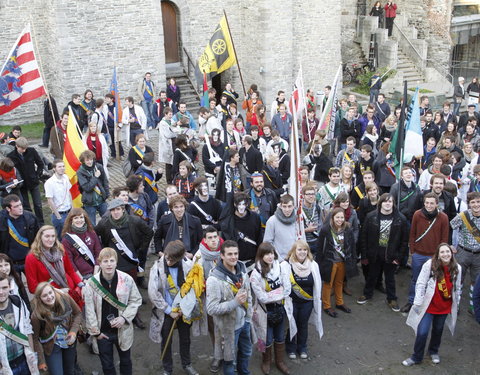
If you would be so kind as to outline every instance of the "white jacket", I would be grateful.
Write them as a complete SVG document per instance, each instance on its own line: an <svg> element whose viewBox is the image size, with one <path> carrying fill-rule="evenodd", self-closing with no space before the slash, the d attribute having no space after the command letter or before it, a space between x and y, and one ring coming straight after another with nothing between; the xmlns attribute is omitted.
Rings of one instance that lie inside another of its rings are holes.
<svg viewBox="0 0 480 375"><path fill-rule="evenodd" d="M147 123L147 119L145 114L141 106L134 105L135 115L136 113L137 118L142 130L143 130L147 140L149 139L148 134L146 130ZM125 132L125 140L127 147L130 145L130 131L129 114L129 110L128 106L123 109L122 117L122 121L121 121L124 126Z"/></svg>
<svg viewBox="0 0 480 375"><path fill-rule="evenodd" d="M410 311L407 319L406 324L412 327L416 335L418 326L430 304L434 294L436 285L436 280L431 275L431 264L432 260L430 259L423 265L417 280L415 290L415 297L412 309ZM457 317L458 306L460 302L462 288L461 287L461 274L462 270L460 265L458 265L458 273L452 294L452 305L451 312L447 318L446 323L453 336L454 333Z"/></svg>

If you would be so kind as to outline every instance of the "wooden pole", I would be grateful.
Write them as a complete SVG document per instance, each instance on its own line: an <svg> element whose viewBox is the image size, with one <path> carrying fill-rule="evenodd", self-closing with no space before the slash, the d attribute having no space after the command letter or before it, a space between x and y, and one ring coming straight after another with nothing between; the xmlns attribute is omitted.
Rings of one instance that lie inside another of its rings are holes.
<svg viewBox="0 0 480 375"><path fill-rule="evenodd" d="M37 53L35 53L35 48L38 52L38 45L36 39L36 35L34 29L34 25L32 21L32 17L30 15L30 22L31 28L32 38L34 41L34 55L37 60L38 60L38 64L40 72L43 82L49 105L50 110L52 114L52 116L54 120L54 125L52 126L56 127L57 118L56 120L55 115L53 108L50 95L48 89L43 71L41 59L41 55ZM56 137L60 151L62 149L57 131L55 131Z"/></svg>
<svg viewBox="0 0 480 375"><path fill-rule="evenodd" d="M244 82L243 77L237 55L235 46L230 28L227 16L225 10L223 10L227 26L229 33L230 38L234 52L235 58L237 63L238 71L239 69L239 74L242 85L243 90L245 99L246 99L246 95L247 95Z"/></svg>
<svg viewBox="0 0 480 375"><path fill-rule="evenodd" d="M171 340L174 330L175 329L178 317L176 318L175 318L173 323L166 341L164 349L161 355L160 361L162 361L164 357Z"/></svg>

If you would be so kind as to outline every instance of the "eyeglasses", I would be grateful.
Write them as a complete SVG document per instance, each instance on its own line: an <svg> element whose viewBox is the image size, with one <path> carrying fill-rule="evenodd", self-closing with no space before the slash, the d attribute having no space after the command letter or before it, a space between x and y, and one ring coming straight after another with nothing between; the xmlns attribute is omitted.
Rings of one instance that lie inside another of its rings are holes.
<svg viewBox="0 0 480 375"><path fill-rule="evenodd" d="M314 193L306 193L303 195L308 196L313 196L316 194Z"/></svg>

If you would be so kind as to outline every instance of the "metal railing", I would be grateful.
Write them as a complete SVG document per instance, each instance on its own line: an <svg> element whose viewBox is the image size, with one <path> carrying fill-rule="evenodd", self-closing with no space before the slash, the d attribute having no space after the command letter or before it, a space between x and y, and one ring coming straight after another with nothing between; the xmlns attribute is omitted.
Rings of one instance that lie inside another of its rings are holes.
<svg viewBox="0 0 480 375"><path fill-rule="evenodd" d="M186 47L182 47L182 49L183 53L186 58L182 58L183 63L184 61L183 68L184 72L185 72L190 83L199 99L201 97L197 87L197 83L192 80L196 81L195 72L195 65L189 54L185 48Z"/></svg>
<svg viewBox="0 0 480 375"><path fill-rule="evenodd" d="M417 67L423 75L425 72L426 64L426 60L409 39L397 24L395 21L394 25L398 31L401 39L407 43L402 43L399 39L399 44L404 52L413 60Z"/></svg>

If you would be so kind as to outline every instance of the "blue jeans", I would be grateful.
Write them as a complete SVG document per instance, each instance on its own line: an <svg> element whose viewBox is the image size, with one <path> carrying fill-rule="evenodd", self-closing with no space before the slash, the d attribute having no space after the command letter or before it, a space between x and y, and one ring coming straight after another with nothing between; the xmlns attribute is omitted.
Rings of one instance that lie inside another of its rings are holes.
<svg viewBox="0 0 480 375"><path fill-rule="evenodd" d="M459 110L461 106L462 102L458 103L457 102L456 98L454 98L454 105L453 114L457 116L459 115Z"/></svg>
<svg viewBox="0 0 480 375"><path fill-rule="evenodd" d="M266 345L267 347L271 346L274 342L279 343L283 343L285 340L285 331L284 327L285 317L285 311L283 308L283 316L282 321L274 326L270 324L267 324L267 332Z"/></svg>
<svg viewBox="0 0 480 375"><path fill-rule="evenodd" d="M135 130L130 129L130 143L132 147L136 144L135 139L138 134L142 134L144 133L143 129L139 129Z"/></svg>
<svg viewBox="0 0 480 375"><path fill-rule="evenodd" d="M97 210L101 217L104 215L107 209L107 205L106 202L104 202L97 206L85 206L84 204L83 208L87 213L92 224L94 227L96 224L96 216Z"/></svg>
<svg viewBox="0 0 480 375"><path fill-rule="evenodd" d="M237 364L237 373L240 375L250 375L249 366L249 359L252 353L252 348L250 330L250 322L245 322L243 326L235 331L235 346L237 350L237 356L236 360ZM224 375L234 375L234 361L224 361L223 365L223 369Z"/></svg>
<svg viewBox="0 0 480 375"><path fill-rule="evenodd" d="M51 355L45 355L45 359L48 367L49 375L74 375L74 370L76 355L76 343L66 349L61 348L55 344L52 351Z"/></svg>
<svg viewBox="0 0 480 375"><path fill-rule="evenodd" d="M58 220L54 214L51 214L51 220L52 224L55 228L57 233L58 239L61 240L61 235L66 218L68 216L68 212L63 212L65 213L61 214L61 218L59 219Z"/></svg>
<svg viewBox="0 0 480 375"><path fill-rule="evenodd" d="M17 359L14 360L15 364L10 363L11 372L12 370L13 375L29 375L31 374L27 364L26 357L22 354L23 361L19 359L17 363Z"/></svg>
<svg viewBox="0 0 480 375"><path fill-rule="evenodd" d="M118 342L117 335L111 333L108 338L105 338L97 341L99 351L99 355L104 375L116 375L114 359L113 347L115 346L120 360L120 375L132 375L132 364L130 352L130 349L123 351L121 350Z"/></svg>
<svg viewBox="0 0 480 375"><path fill-rule="evenodd" d="M154 114L154 104L153 100L151 101L142 100L140 104L141 104L141 106L144 111L147 118L147 128L154 128L156 124L155 125Z"/></svg>
<svg viewBox="0 0 480 375"><path fill-rule="evenodd" d="M435 314L425 313L417 328L417 333L414 348L414 352L411 358L414 362L418 363L422 361L423 359L426 343L431 326L432 328L431 336L428 350L428 355L437 354L441 343L441 339L445 322L448 314Z"/></svg>
<svg viewBox="0 0 480 375"><path fill-rule="evenodd" d="M313 309L313 301L300 302L300 303L293 301L293 316L297 325L297 333L295 337L291 338L290 335L287 338L286 345L286 349L288 353L306 353L307 351L308 328L308 324L311 313Z"/></svg>
<svg viewBox="0 0 480 375"><path fill-rule="evenodd" d="M410 286L409 291L409 295L408 302L412 305L415 297L415 288L417 279L422 268L423 264L431 258L430 256L426 256L415 253L412 256L412 277Z"/></svg>
<svg viewBox="0 0 480 375"><path fill-rule="evenodd" d="M370 89L370 93L369 104L375 104L377 102L380 91L379 89Z"/></svg>

